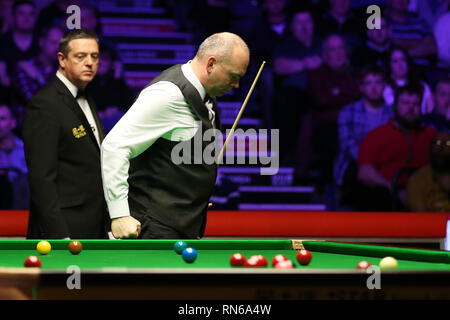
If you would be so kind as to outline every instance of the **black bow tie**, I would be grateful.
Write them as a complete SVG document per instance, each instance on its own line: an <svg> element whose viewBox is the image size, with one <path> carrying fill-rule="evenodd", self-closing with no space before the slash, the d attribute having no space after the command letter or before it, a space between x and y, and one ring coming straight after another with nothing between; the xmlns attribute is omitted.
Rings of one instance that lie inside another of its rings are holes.
<svg viewBox="0 0 450 320"><path fill-rule="evenodd" d="M81 98L86 98L86 94L85 90L81 90L79 89L76 96L76 99Z"/></svg>
<svg viewBox="0 0 450 320"><path fill-rule="evenodd" d="M213 98L208 95L205 95L205 97L203 101L204 103L211 102L212 103L213 102Z"/></svg>

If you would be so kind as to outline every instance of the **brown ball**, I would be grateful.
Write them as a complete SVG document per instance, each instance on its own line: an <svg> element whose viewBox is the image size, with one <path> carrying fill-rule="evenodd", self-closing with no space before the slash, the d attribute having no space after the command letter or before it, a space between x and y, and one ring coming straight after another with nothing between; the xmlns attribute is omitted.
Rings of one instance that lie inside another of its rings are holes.
<svg viewBox="0 0 450 320"><path fill-rule="evenodd" d="M69 251L73 254L75 255L80 253L82 250L82 246L81 242L77 241L71 241L69 244Z"/></svg>

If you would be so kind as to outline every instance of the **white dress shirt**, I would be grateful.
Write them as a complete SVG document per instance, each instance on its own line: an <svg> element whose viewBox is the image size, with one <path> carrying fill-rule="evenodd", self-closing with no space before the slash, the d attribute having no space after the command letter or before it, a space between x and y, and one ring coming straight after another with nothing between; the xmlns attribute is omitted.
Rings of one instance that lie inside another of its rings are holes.
<svg viewBox="0 0 450 320"><path fill-rule="evenodd" d="M99 133L95 120L88 102L84 97L78 97L77 101L85 116L93 132L99 146L100 146L100 140ZM67 79L63 74L58 71L57 71L56 75L65 85L69 90L74 97L75 99L76 97L78 92L78 88Z"/></svg>
<svg viewBox="0 0 450 320"><path fill-rule="evenodd" d="M103 140L101 148L101 160L103 184L105 196L111 218L129 216L128 195L129 186L127 181L130 163L130 159L137 157L151 146L157 139L162 138L173 141L185 141L191 139L199 129L199 120L192 108L187 102L178 86L171 82L165 81L160 81L142 90L136 101ZM203 101L206 95L205 89L192 70L189 62L181 66L182 73L197 90ZM214 118L213 110L209 111L210 119Z"/></svg>

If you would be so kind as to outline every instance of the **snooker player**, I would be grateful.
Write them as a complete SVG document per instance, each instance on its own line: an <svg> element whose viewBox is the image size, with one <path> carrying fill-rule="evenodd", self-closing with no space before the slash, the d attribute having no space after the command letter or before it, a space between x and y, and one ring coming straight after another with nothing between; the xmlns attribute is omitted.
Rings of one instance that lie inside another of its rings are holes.
<svg viewBox="0 0 450 320"><path fill-rule="evenodd" d="M163 72L143 89L132 106L104 139L101 149L101 161L104 193L112 221L111 226L112 235L116 238L128 238L132 237L177 239L184 238L198 238L203 235L206 224L206 215L209 199L213 192L217 173L217 164L208 164L202 160L200 164L175 164L171 157L172 149L179 143L193 143L196 133L213 128L221 128L216 98L239 86L239 80L246 72L249 63L250 55L248 47L240 37L231 33L224 32L211 35L202 42L194 58L183 65L175 65ZM201 150L202 154L207 144L203 140Z"/></svg>

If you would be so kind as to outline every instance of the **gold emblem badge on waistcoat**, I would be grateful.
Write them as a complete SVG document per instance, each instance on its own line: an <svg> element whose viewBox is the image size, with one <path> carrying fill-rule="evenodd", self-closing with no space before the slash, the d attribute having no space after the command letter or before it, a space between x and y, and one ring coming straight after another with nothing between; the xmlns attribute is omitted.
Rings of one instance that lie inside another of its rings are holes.
<svg viewBox="0 0 450 320"><path fill-rule="evenodd" d="M72 132L74 136L74 137L78 139L86 135L86 133L85 129L83 125L79 125L79 127L78 128L74 128L73 127Z"/></svg>

